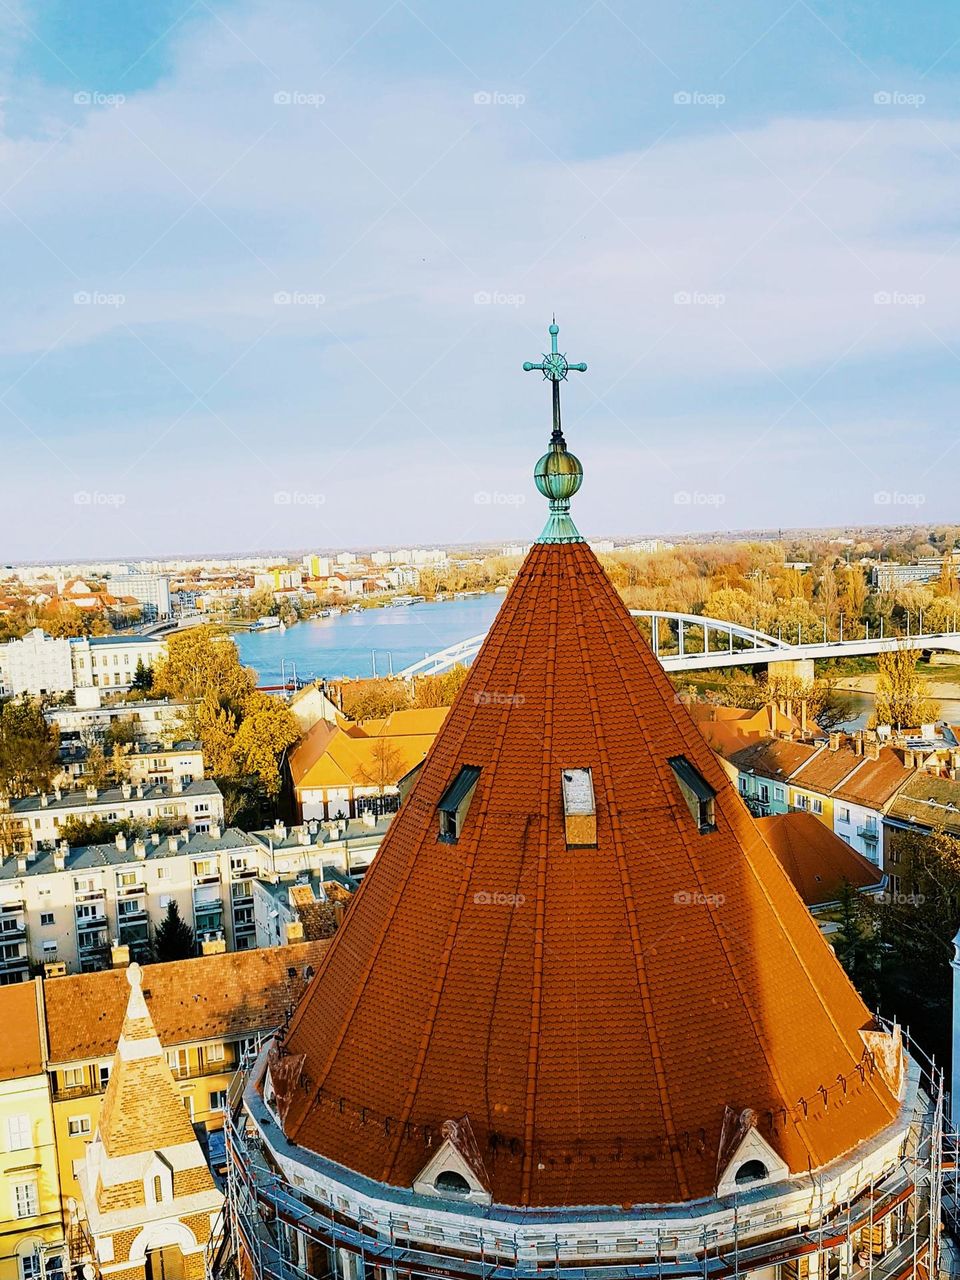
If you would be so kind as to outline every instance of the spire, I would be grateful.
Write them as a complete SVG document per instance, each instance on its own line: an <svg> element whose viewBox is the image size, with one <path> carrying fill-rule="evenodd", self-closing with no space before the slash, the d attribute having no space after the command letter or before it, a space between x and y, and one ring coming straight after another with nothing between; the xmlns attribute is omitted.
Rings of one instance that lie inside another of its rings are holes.
<svg viewBox="0 0 960 1280"><path fill-rule="evenodd" d="M549 329L551 350L543 355L540 363L524 362L524 371L542 371L544 379L551 382L553 426L549 450L537 462L534 473L537 488L549 500L550 516L538 541L542 543L560 543L579 542L583 540L569 514L571 497L578 491L582 483L583 469L579 459L567 450L561 423L560 382L566 379L570 371L587 371L586 362L570 363L558 349L559 328L554 317Z"/></svg>
<svg viewBox="0 0 960 1280"><path fill-rule="evenodd" d="M115 1157L195 1142L195 1135L148 1010L142 988L142 969L134 963L125 972L131 988L123 1024L101 1112L99 1134L108 1157Z"/></svg>

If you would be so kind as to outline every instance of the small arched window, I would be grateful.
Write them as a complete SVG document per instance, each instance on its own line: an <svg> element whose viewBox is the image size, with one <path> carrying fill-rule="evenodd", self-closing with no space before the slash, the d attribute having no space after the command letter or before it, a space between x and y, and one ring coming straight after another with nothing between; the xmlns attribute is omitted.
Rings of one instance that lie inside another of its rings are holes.
<svg viewBox="0 0 960 1280"><path fill-rule="evenodd" d="M470 1194L470 1186L466 1179L457 1172L448 1170L440 1173L434 1181L434 1187L440 1194L464 1197Z"/></svg>
<svg viewBox="0 0 960 1280"><path fill-rule="evenodd" d="M745 1185L764 1180L769 1176L769 1171L761 1160L750 1160L741 1165L736 1174L735 1181L737 1185Z"/></svg>

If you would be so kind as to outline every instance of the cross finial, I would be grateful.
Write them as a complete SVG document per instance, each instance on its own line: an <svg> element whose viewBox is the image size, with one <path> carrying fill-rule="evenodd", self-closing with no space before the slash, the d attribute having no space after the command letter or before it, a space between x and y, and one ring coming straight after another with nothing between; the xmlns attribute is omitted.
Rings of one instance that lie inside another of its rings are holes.
<svg viewBox="0 0 960 1280"><path fill-rule="evenodd" d="M567 378L569 371L587 371L586 362L572 363L558 349L559 327L554 316L549 328L551 350L543 355L540 363L524 362L524 371L539 370L551 384L553 417L553 430L548 451L538 462L535 469L535 480L538 488L550 501L550 517L540 538L540 542L580 542L582 539L569 515L570 499L579 489L582 482L583 471L579 460L567 450L561 427L560 404L560 383Z"/></svg>

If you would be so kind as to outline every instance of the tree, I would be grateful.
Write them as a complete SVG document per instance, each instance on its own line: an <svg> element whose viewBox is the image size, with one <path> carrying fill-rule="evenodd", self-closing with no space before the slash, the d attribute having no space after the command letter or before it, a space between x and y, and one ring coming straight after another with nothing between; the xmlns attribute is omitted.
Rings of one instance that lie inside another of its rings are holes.
<svg viewBox="0 0 960 1280"><path fill-rule="evenodd" d="M154 956L158 962L172 961L190 958L195 952L195 941L193 929L182 919L177 901L171 898L167 906L166 915L155 930L153 946Z"/></svg>
<svg viewBox="0 0 960 1280"><path fill-rule="evenodd" d="M875 714L870 721L874 725L888 725L898 728L913 727L936 720L940 706L925 695L923 680L916 670L917 654L907 649L898 649L877 656L878 673L875 697Z"/></svg>
<svg viewBox="0 0 960 1280"><path fill-rule="evenodd" d="M276 796L280 789L279 763L283 753L300 737L300 724L285 703L264 693L256 692L250 694L243 704L243 716L234 738L233 751L240 773L257 776L269 796Z"/></svg>
<svg viewBox="0 0 960 1280"><path fill-rule="evenodd" d="M835 936L834 951L854 985L869 1004L875 1004L879 989L878 979L880 960L879 940L862 907L860 896L846 878L841 883L839 894L839 930Z"/></svg>
<svg viewBox="0 0 960 1280"><path fill-rule="evenodd" d="M98 743L88 750L84 765L85 782L99 790L105 786L109 775L109 768L103 748Z"/></svg>
<svg viewBox="0 0 960 1280"><path fill-rule="evenodd" d="M387 787L394 786L407 770L405 758L396 745L389 738L379 738L374 741L369 760L359 762L356 773L357 781L366 786L376 787L378 795L383 795Z"/></svg>
<svg viewBox="0 0 960 1280"><path fill-rule="evenodd" d="M159 695L194 704L205 698L213 698L223 706L238 710L246 697L255 688L255 676L252 670L242 666L236 646L229 637L216 635L209 626L200 626L171 635L167 642L167 654L157 662L153 676L153 691Z"/></svg>
<svg viewBox="0 0 960 1280"><path fill-rule="evenodd" d="M145 664L142 658L138 658L138 660L132 683L132 689L142 695L146 695L151 692L153 684L153 671L152 666Z"/></svg>
<svg viewBox="0 0 960 1280"><path fill-rule="evenodd" d="M437 675L419 677L416 681L413 706L417 708L430 708L450 706L466 679L470 670L463 664L456 664L447 671Z"/></svg>
<svg viewBox="0 0 960 1280"><path fill-rule="evenodd" d="M380 678L340 684L340 696L344 713L357 721L382 718L394 711L408 709L410 705L410 696L407 684L404 680L393 678Z"/></svg>
<svg viewBox="0 0 960 1280"><path fill-rule="evenodd" d="M39 704L27 697L0 703L0 794L10 798L19 798L25 795L48 789L59 770L59 731L47 724Z"/></svg>

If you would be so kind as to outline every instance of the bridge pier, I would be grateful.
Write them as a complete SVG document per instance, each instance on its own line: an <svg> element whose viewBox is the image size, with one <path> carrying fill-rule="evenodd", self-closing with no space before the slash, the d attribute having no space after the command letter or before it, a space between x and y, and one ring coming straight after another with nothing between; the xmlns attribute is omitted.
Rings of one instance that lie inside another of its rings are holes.
<svg viewBox="0 0 960 1280"><path fill-rule="evenodd" d="M805 683L811 683L815 677L815 663L813 658L802 658L785 660L777 662L768 662L767 667L768 677L772 674L792 677Z"/></svg>

